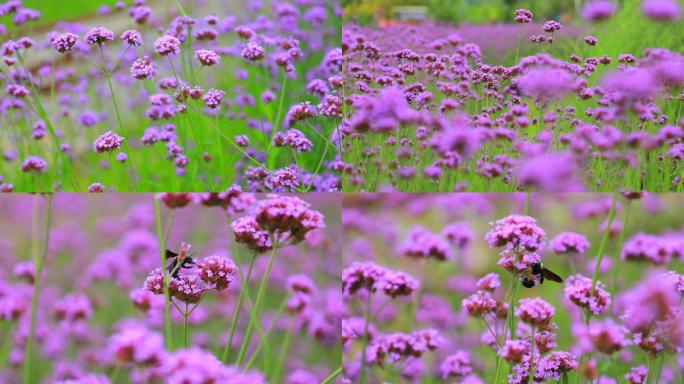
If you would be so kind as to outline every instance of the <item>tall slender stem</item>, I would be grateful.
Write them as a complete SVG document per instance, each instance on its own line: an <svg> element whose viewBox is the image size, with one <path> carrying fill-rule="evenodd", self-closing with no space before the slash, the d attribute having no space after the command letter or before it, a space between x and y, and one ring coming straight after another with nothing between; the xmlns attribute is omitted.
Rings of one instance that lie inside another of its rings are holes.
<svg viewBox="0 0 684 384"><path fill-rule="evenodd" d="M169 305L168 280L168 276L165 270L166 266L166 259L165 255L166 243L164 234L162 232L162 228L160 206L159 199L154 198L158 245L159 245L160 258L160 262L163 279L164 293L164 307L165 341L166 348L169 350L173 350L173 343L171 325L170 309ZM167 233L169 230L171 221L173 216L170 216L169 220L167 223Z"/></svg>
<svg viewBox="0 0 684 384"><path fill-rule="evenodd" d="M127 136L123 142L123 146L128 155L128 159L126 161L129 166L130 176L131 182L135 191L138 191L136 176L132 162L132 154L127 143L130 138L127 134L122 121L120 112L113 85L109 68L107 66L102 44L99 44L100 51L102 59L103 66L102 70L107 80L113 103L120 131L122 135Z"/></svg>
<svg viewBox="0 0 684 384"><path fill-rule="evenodd" d="M45 233L42 253L39 248L39 200L42 195L34 195L33 206L32 229L32 255L35 273L33 292L31 302L31 313L29 330L29 334L26 343L23 377L23 382L27 384L32 384L33 340L35 335L37 306L40 293L40 282L42 271L48 248L52 216L52 195L48 194L46 198L46 204Z"/></svg>
<svg viewBox="0 0 684 384"><path fill-rule="evenodd" d="M278 249L278 245L274 244L265 273L262 277L252 313L247 329L236 364L241 365L244 360L254 329L257 325L255 323L259 322L259 311L266 289L270 274Z"/></svg>
<svg viewBox="0 0 684 384"><path fill-rule="evenodd" d="M287 359L287 354L289 350L292 337L296 330L297 323L296 318L293 318L291 326L289 330L288 330L282 343L282 346L278 360L271 382L275 383L280 382L281 375Z"/></svg>
<svg viewBox="0 0 684 384"><path fill-rule="evenodd" d="M533 383L534 381L534 362L535 332L535 328L536 327L532 326L530 346L531 346L530 352L529 369L529 378Z"/></svg>
<svg viewBox="0 0 684 384"><path fill-rule="evenodd" d="M323 384L327 384L331 383L334 379L342 373L342 367L340 366L334 371L326 378L320 383Z"/></svg>
<svg viewBox="0 0 684 384"><path fill-rule="evenodd" d="M241 286L243 287L240 293L236 307L233 314L233 318L231 322L229 337L224 349L221 360L225 363L227 362L228 355L233 342L236 330L239 317L243 304L245 296L244 291L244 287L249 283L255 262L256 258L256 254L251 257L246 279L240 271Z"/></svg>
<svg viewBox="0 0 684 384"><path fill-rule="evenodd" d="M616 192L613 196L611 206L608 217L608 221L602 237L598 251L597 259L593 275L592 282L592 295L594 295L601 263L610 233L615 214L616 207L618 194Z"/></svg>
<svg viewBox="0 0 684 384"><path fill-rule="evenodd" d="M185 307L185 311L183 312L184 320L184 348L187 349L188 347L188 319L189 315L188 310L188 305L186 302Z"/></svg>

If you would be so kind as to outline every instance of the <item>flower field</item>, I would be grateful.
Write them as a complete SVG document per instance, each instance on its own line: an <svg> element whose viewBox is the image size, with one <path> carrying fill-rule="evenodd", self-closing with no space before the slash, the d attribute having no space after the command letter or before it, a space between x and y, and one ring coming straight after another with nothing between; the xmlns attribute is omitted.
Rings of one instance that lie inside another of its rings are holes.
<svg viewBox="0 0 684 384"><path fill-rule="evenodd" d="M3 55L0 76L4 91L0 116L4 128L0 134L0 183L3 191L66 191L83 192L122 191L221 191L236 183L255 192L282 191L340 191L340 179L329 166L338 151L331 140L340 118L337 90L341 68L339 6L330 1L280 2L273 9L255 0L242 7L241 2L197 1L152 1L100 2L98 7L65 3L67 20L54 19L59 10L48 2L5 2L0 8ZM41 24L42 8L46 13L46 22Z"/></svg>
<svg viewBox="0 0 684 384"><path fill-rule="evenodd" d="M335 194L310 194L301 197L254 195L233 190L225 194L140 194L94 195L76 194L3 196L0 200L0 262L0 383L62 383L101 384L116 383L318 383L332 380L340 365L340 302L339 279L340 203Z"/></svg>
<svg viewBox="0 0 684 384"><path fill-rule="evenodd" d="M684 73L682 5L678 0L630 0L624 1L592 0L573 2L581 6L561 22L522 8L509 15L506 23L483 25L454 25L424 21L412 23L397 21L383 27L345 23L342 39L346 99L343 126L344 191L446 191L501 192L512 191L612 191L620 189L682 192L684 122L682 116Z"/></svg>
<svg viewBox="0 0 684 384"><path fill-rule="evenodd" d="M684 317L682 310L684 283L681 267L684 254L684 221L680 214L684 201L678 194L661 195L615 194L411 194L349 194L344 197L342 222L344 226L342 287L347 311L342 323L343 365L347 383L549 383L681 383L683 378Z"/></svg>

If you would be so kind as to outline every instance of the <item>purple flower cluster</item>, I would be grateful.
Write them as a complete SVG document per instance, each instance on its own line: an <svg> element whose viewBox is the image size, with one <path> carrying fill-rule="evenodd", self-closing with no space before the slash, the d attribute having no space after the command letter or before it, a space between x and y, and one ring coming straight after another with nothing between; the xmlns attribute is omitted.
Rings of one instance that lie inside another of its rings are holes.
<svg viewBox="0 0 684 384"><path fill-rule="evenodd" d="M605 311L612 301L609 293L605 290L605 286L598 280L592 290L592 279L581 275L574 275L569 277L564 289L565 297L576 305L587 310L593 315L598 315Z"/></svg>
<svg viewBox="0 0 684 384"><path fill-rule="evenodd" d="M348 296L355 295L362 291L368 294L376 292L381 292L392 299L401 296L408 296L419 289L420 285L419 281L410 275L400 271L394 271L371 262L356 262L342 271L342 290L344 294Z"/></svg>
<svg viewBox="0 0 684 384"><path fill-rule="evenodd" d="M431 257L440 260L449 260L453 258L453 254L449 243L439 235L431 232L426 228L419 226L414 226L410 231L405 241L400 247L399 252L407 256L414 258L422 258L426 259Z"/></svg>

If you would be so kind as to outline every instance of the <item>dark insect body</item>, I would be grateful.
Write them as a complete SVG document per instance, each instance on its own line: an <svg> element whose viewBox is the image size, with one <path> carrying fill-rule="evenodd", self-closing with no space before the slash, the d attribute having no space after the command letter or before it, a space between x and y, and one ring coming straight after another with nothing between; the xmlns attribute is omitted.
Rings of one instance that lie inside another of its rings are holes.
<svg viewBox="0 0 684 384"><path fill-rule="evenodd" d="M540 261L539 263L534 263L529 270L525 272L521 278L521 282L524 288L533 288L534 286L543 284L545 279L556 282L560 283L564 282L562 278L553 272L544 267Z"/></svg>
<svg viewBox="0 0 684 384"><path fill-rule="evenodd" d="M171 275L172 277L177 278L179 273L182 268L188 269L195 265L195 263L192 257L188 255L186 250L182 249L177 253L167 249L166 252L166 260L171 259L171 263L167 266L167 270Z"/></svg>

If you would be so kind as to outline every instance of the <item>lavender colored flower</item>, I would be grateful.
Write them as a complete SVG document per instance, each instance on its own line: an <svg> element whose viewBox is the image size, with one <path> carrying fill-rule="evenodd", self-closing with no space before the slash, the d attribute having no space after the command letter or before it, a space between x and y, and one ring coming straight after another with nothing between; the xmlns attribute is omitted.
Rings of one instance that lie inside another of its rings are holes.
<svg viewBox="0 0 684 384"><path fill-rule="evenodd" d="M181 43L176 37L169 35L164 35L156 40L154 44L154 48L155 52L162 56L172 57L180 53L180 49Z"/></svg>
<svg viewBox="0 0 684 384"><path fill-rule="evenodd" d="M525 355L529 354L530 350L530 344L527 340L517 339L519 340L514 340L508 339L502 348L500 348L497 354L502 357L510 364L518 363L522 360Z"/></svg>
<svg viewBox="0 0 684 384"><path fill-rule="evenodd" d="M462 304L467 311L469 315L477 317L493 312L497 308L497 304L490 292L483 291L479 291L463 299Z"/></svg>
<svg viewBox="0 0 684 384"><path fill-rule="evenodd" d="M537 369L535 373L535 382L539 375L545 380L551 380L558 381L561 379L561 375L577 368L578 364L577 359L571 353L562 351L554 351L538 360Z"/></svg>
<svg viewBox="0 0 684 384"><path fill-rule="evenodd" d="M206 284L196 275L182 275L177 278L173 278L169 283L169 293L176 299L186 303L195 304L200 302L208 288Z"/></svg>
<svg viewBox="0 0 684 384"><path fill-rule="evenodd" d="M401 271L391 271L387 270L384 274L382 278L376 285L376 289L383 292L386 295L392 298L395 298L399 296L408 296L419 289L420 284L419 280Z"/></svg>
<svg viewBox="0 0 684 384"><path fill-rule="evenodd" d="M582 275L574 275L569 277L564 289L565 297L576 305L587 310L593 315L597 315L603 312L611 303L611 298L609 293L605 290L605 286L600 282L597 281L592 293L592 280Z"/></svg>
<svg viewBox="0 0 684 384"><path fill-rule="evenodd" d="M526 9L517 9L515 13L516 13L514 20L518 23L522 24L526 24L531 22L533 17L533 13L530 11Z"/></svg>
<svg viewBox="0 0 684 384"><path fill-rule="evenodd" d="M540 67L528 71L521 76L515 79L515 83L526 96L531 97L541 102L546 103L561 99L564 95L572 90L574 81L572 75L563 69Z"/></svg>
<svg viewBox="0 0 684 384"><path fill-rule="evenodd" d="M404 243L400 246L399 251L403 254L413 258L427 258L432 257L438 260L450 260L453 256L449 244L440 236L431 232L425 228L420 226L414 226L410 231Z"/></svg>
<svg viewBox="0 0 684 384"><path fill-rule="evenodd" d="M136 59L131 66L130 71L134 78L139 80L146 79L150 79L157 74L156 66L149 56L145 56L142 58Z"/></svg>
<svg viewBox="0 0 684 384"><path fill-rule="evenodd" d="M457 222L447 225L442 231L442 235L453 245L462 250L466 249L470 244L474 238L474 234L467 223L461 222Z"/></svg>
<svg viewBox="0 0 684 384"><path fill-rule="evenodd" d="M566 231L561 233L553 238L550 243L551 248L553 252L560 254L575 253L583 255L590 247L590 243L584 235L578 233Z"/></svg>
<svg viewBox="0 0 684 384"><path fill-rule="evenodd" d="M85 41L89 44L96 44L101 45L107 42L113 41L115 37L112 31L104 27L98 26L88 31L84 37Z"/></svg>
<svg viewBox="0 0 684 384"><path fill-rule="evenodd" d="M273 233L275 238L280 242L298 243L304 239L307 233L314 230L325 228L324 219L323 215L319 212L312 209L310 204L299 198L292 196L268 195L266 199L258 202L255 207L255 219L257 223L269 233Z"/></svg>
<svg viewBox="0 0 684 384"><path fill-rule="evenodd" d="M225 92L220 90L210 89L212 90L207 91L203 97L203 100L206 106L212 109L215 109L219 107L225 95Z"/></svg>
<svg viewBox="0 0 684 384"><path fill-rule="evenodd" d="M238 269L234 262L229 258L218 256L209 256L196 263L199 270L198 275L203 282L210 286L214 287L219 291L227 288L233 281L238 270Z"/></svg>
<svg viewBox="0 0 684 384"><path fill-rule="evenodd" d="M264 59L265 55L265 49L256 43L254 42L248 42L242 51L241 56L245 59L249 61L254 62Z"/></svg>
<svg viewBox="0 0 684 384"><path fill-rule="evenodd" d="M600 322L595 321L590 324L588 331L588 335L595 348L601 352L609 355L621 350L629 344L629 340L627 338L627 331L623 326L617 325L611 318Z"/></svg>
<svg viewBox="0 0 684 384"><path fill-rule="evenodd" d="M195 57L202 65L207 66L212 66L220 63L220 56L213 51L209 50L201 49L195 52Z"/></svg>
<svg viewBox="0 0 684 384"><path fill-rule="evenodd" d="M158 377L166 383L237 383L266 384L266 380L260 373L252 372L243 372L237 368L225 366L217 359L213 353L207 352L196 347L188 349L181 349L170 354L162 361L161 365L153 370L153 376Z"/></svg>
<svg viewBox="0 0 684 384"><path fill-rule="evenodd" d="M27 172L44 173L47 168L47 164L44 160L39 157L35 156L30 156L25 159L21 165L21 172Z"/></svg>
<svg viewBox="0 0 684 384"><path fill-rule="evenodd" d="M231 224L234 234L236 242L244 244L252 250L258 253L262 253L272 249L273 245L269 235L253 217L246 216L234 220Z"/></svg>
<svg viewBox="0 0 684 384"><path fill-rule="evenodd" d="M649 370L646 366L642 365L631 368L629 373L625 374L624 376L628 384L642 384L646 383L646 378L647 380Z"/></svg>
<svg viewBox="0 0 684 384"><path fill-rule="evenodd" d="M93 144L93 149L98 153L111 152L120 148L124 140L124 138L110 131L103 134L96 139Z"/></svg>
<svg viewBox="0 0 684 384"><path fill-rule="evenodd" d="M141 46L143 43L142 35L137 31L135 30L126 30L121 34L120 39L130 46L137 47Z"/></svg>
<svg viewBox="0 0 684 384"><path fill-rule="evenodd" d="M470 355L464 351L456 351L455 353L451 354L441 363L440 368L441 377L446 380L452 378L458 378L468 376L472 372Z"/></svg>
<svg viewBox="0 0 684 384"><path fill-rule="evenodd" d="M164 294L164 278L163 273L161 269L158 268L150 272L144 283L144 289L155 294Z"/></svg>
<svg viewBox="0 0 684 384"><path fill-rule="evenodd" d="M71 52L73 47L76 43L78 36L72 33L65 33L57 36L52 39L51 43L55 50L61 53Z"/></svg>
<svg viewBox="0 0 684 384"><path fill-rule="evenodd" d="M558 31L562 28L562 25L558 22L554 20L549 20L551 21L546 21L543 25L543 30L548 33L552 33Z"/></svg>
<svg viewBox="0 0 684 384"><path fill-rule="evenodd" d="M581 16L584 20L591 21L598 21L605 20L611 17L615 10L612 1L608 0L593 0L585 3L583 7L581 12Z"/></svg>
<svg viewBox="0 0 684 384"><path fill-rule="evenodd" d="M93 193L101 193L105 191L105 186L102 184L97 182L92 184L88 187L88 192Z"/></svg>
<svg viewBox="0 0 684 384"><path fill-rule="evenodd" d="M477 281L477 288L480 289L492 292L496 290L501 284L501 282L498 274L494 273L489 273Z"/></svg>
<svg viewBox="0 0 684 384"><path fill-rule="evenodd" d="M372 262L355 262L353 263L342 271L342 290L345 295L349 296L357 294L359 291L363 290L371 293L377 291L378 284L384 279L384 277L388 270L387 269Z"/></svg>
<svg viewBox="0 0 684 384"><path fill-rule="evenodd" d="M656 265L668 264L672 257L674 251L670 242L666 239L642 233L637 233L627 240L623 246L621 256L622 260L646 261Z"/></svg>
<svg viewBox="0 0 684 384"><path fill-rule="evenodd" d="M675 21L681 17L681 8L677 0L642 0L642 12L649 18L658 21Z"/></svg>
<svg viewBox="0 0 684 384"><path fill-rule="evenodd" d="M150 331L142 327L125 327L112 335L109 340L109 349L118 362L125 364L131 363L146 366L155 366L162 362L166 354L164 350L163 339L159 334Z"/></svg>
<svg viewBox="0 0 684 384"><path fill-rule="evenodd" d="M520 300L517 307L516 306L515 314L522 321L534 327L540 328L544 328L550 324L552 318L555 313L555 309L552 305L540 298L526 298Z"/></svg>
<svg viewBox="0 0 684 384"><path fill-rule="evenodd" d="M546 234L541 228L537 226L537 221L532 217L520 215L511 215L498 220L491 224L492 228L485 236L485 239L491 248L497 248L504 247L510 250L516 249L522 251L534 252L544 249Z"/></svg>

